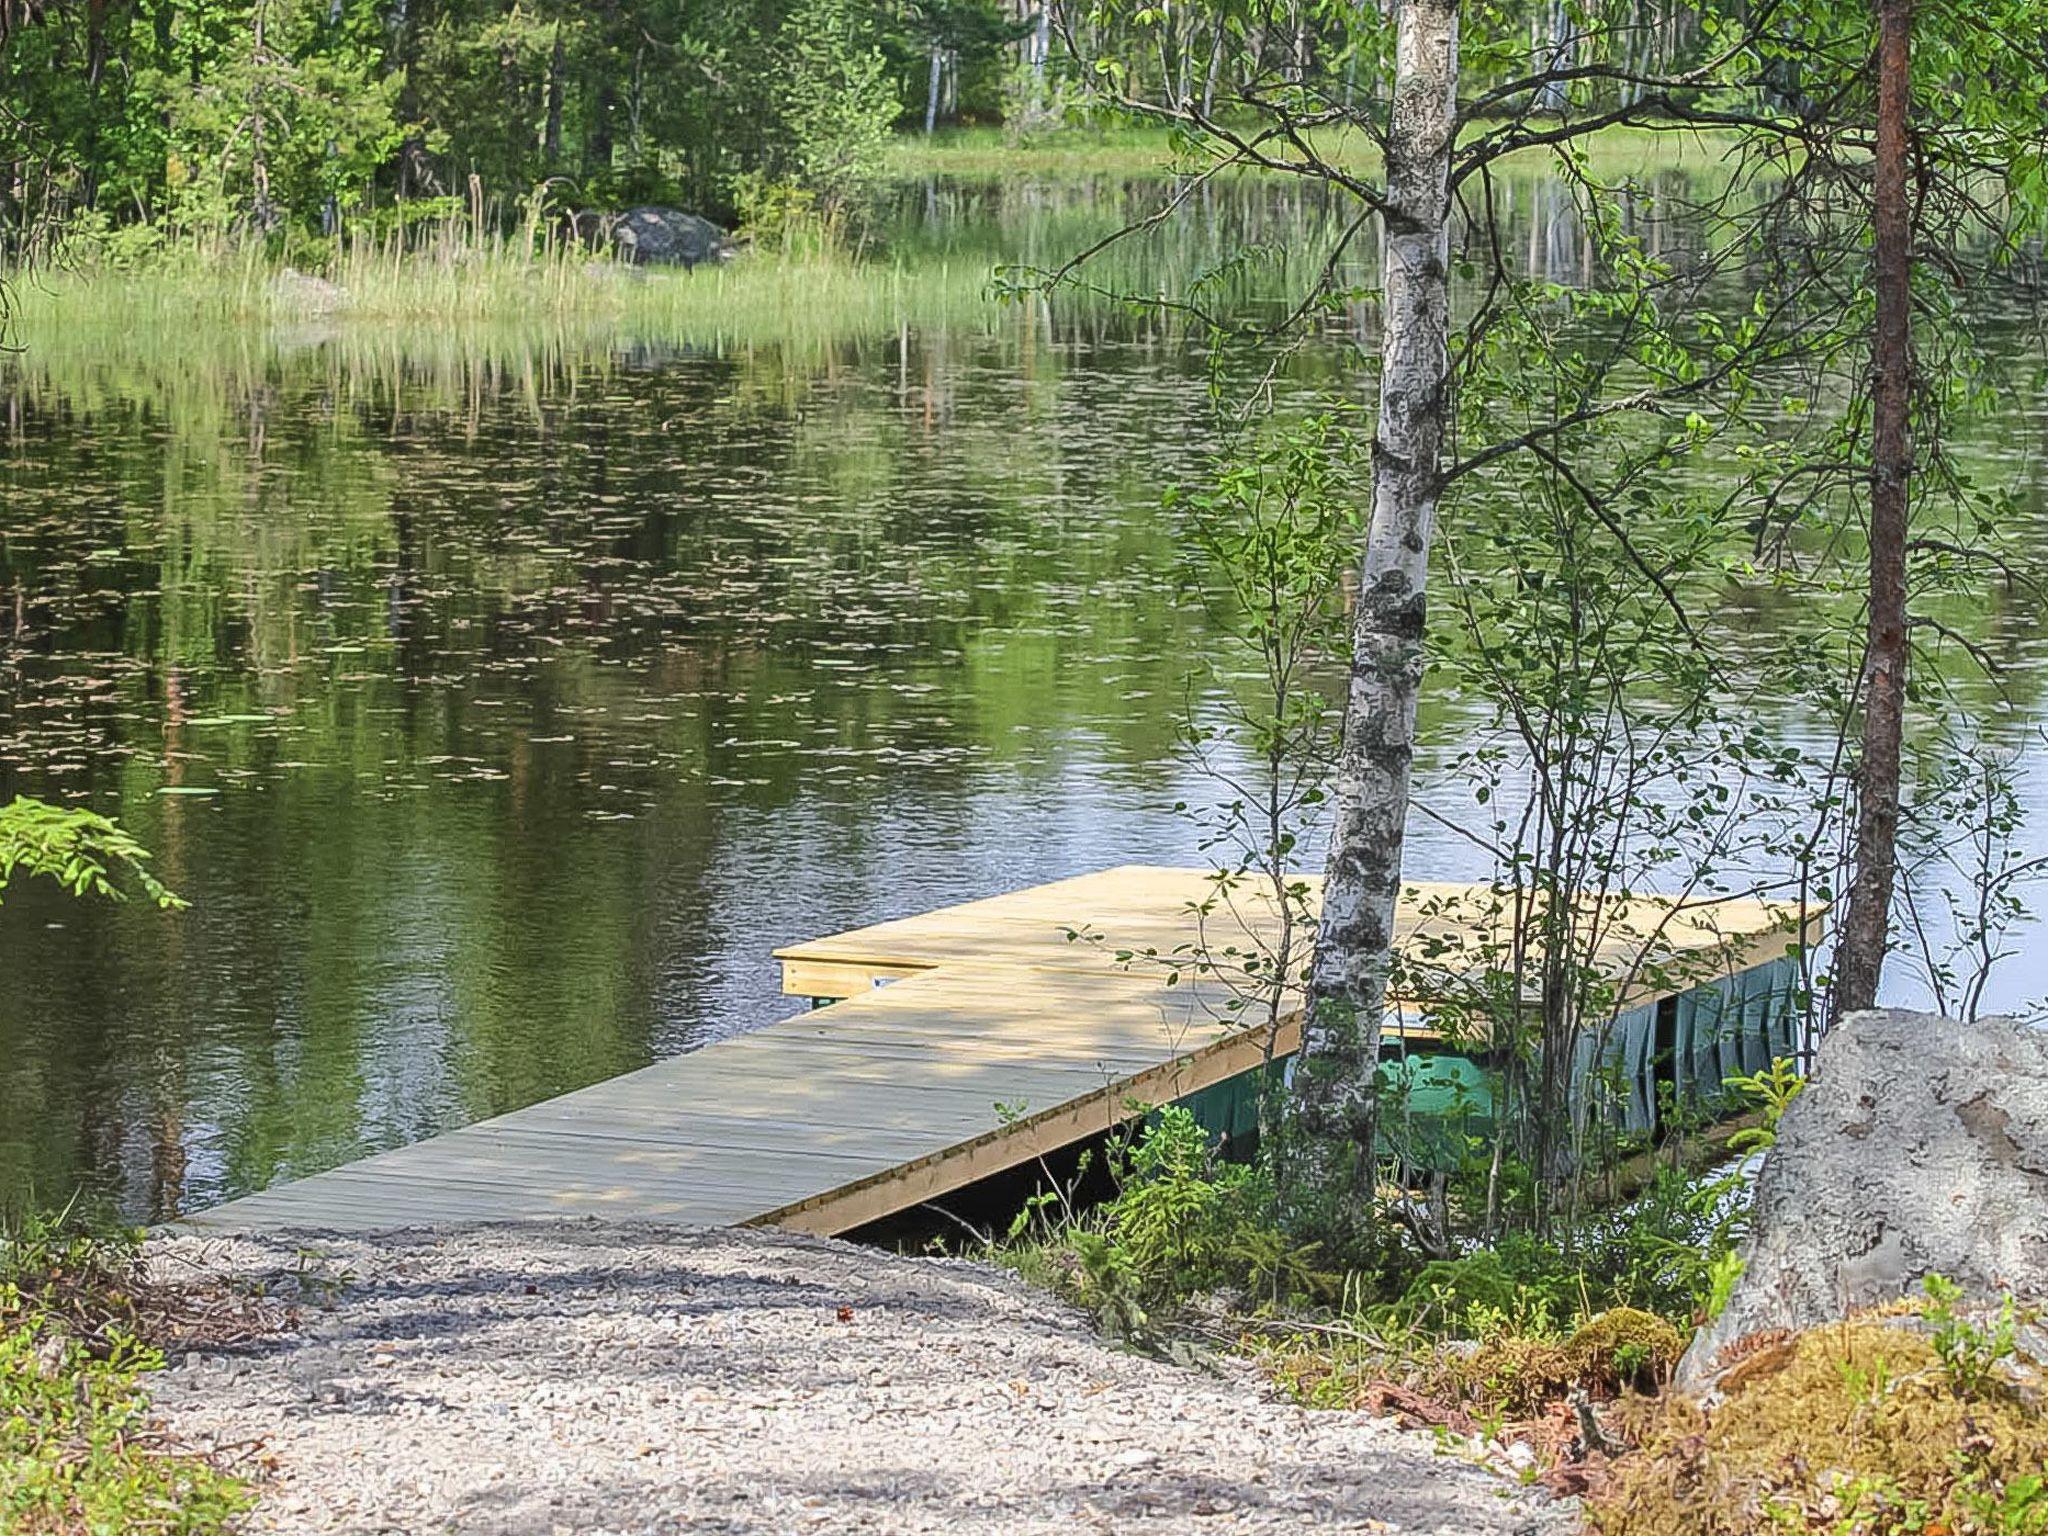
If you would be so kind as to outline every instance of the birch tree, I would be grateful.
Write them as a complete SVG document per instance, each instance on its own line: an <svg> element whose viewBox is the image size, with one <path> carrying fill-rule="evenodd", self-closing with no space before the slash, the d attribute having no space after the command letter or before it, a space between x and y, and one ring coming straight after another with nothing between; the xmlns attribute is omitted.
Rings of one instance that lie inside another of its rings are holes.
<svg viewBox="0 0 2048 1536"><path fill-rule="evenodd" d="M1944 499L1956 526L1899 536L1895 510L1863 523L1862 490L1874 485L1868 383L1853 359L1871 355L1873 40L1868 2L1697 4L1684 27L1633 0L1584 0L1548 14L1571 44L1529 62L1528 12L1434 0L1395 0L1386 10L1335 3L1311 8L1312 60L1264 61L1267 38L1295 15L1253 5L1226 22L1234 56L1215 97L1141 89L1115 58L1089 60L1068 17L1059 16L1069 51L1094 68L1117 106L1182 130L1185 174L1147 230L1226 168L1313 182L1347 200L1351 211L1296 307L1277 322L1224 315L1204 291L1162 299L1233 343L1278 345L1332 311L1374 306L1379 347L1361 358L1361 388L1377 396L1372 471L1321 924L1310 970L1291 1116L1275 1154L1276 1183L1292 1226L1334 1254L1363 1247L1373 1222L1382 1017L1396 960L1394 927L1425 644L1431 541L1462 495L1489 495L1507 463L1529 461L1603 526L1627 561L1668 602L1675 634L1698 643L1661 551L1634 540L1625 498L1724 435L1748 455L1698 515L1753 526L1768 580L1839 592L1839 574L1801 547L1809 533L1830 549L1854 528L1921 558L1906 580L1968 580L1984 518L1958 477ZM1961 377L1968 327L1957 319L1964 273L1995 274L2040 224L2042 60L2021 16L1922 0L1956 110L1942 146L1919 140L1916 237L1943 252L1954 292L1922 294ZM1711 234L1682 262L1651 254L1630 228L1648 194L1631 172L1593 174L1588 146L1617 126L1649 134L1716 133L1728 167L1713 196L1688 210ZM1506 247L1495 172L1505 158L1547 154L1581 236L1583 270L1561 285ZM1851 728L1861 691L1833 688L1817 664L1814 700ZM1105 2L1090 11L1091 36L1118 22L1141 29L1155 11ZM1564 1114L1563 1060L1544 1061L1541 1114ZM1378 283L1361 285L1350 252L1382 232ZM1110 238L1038 280L1078 283ZM1575 1020L1545 1018L1548 1054L1571 1049ZM1823 795L1800 869L1825 839L1834 801ZM1817 630L1812 650L1831 666L1846 637ZM1834 879L1800 872L1801 889L1828 900ZM1545 1160L1533 1177L1554 1181L1565 1168ZM1551 324L1554 309L1585 323Z"/></svg>
<svg viewBox="0 0 2048 1536"><path fill-rule="evenodd" d="M1356 1219L1370 1210L1379 1032L1392 954L1418 702L1423 673L1427 580L1449 406L1451 185L1459 53L1459 0L1404 0L1397 6L1394 79L1386 144L1382 289L1384 340L1372 461L1371 512L1364 541L1330 847L1295 1096L1298 1123L1287 1143L1299 1163L1282 1180L1290 1199L1317 1212L1308 1224L1345 1242Z"/></svg>

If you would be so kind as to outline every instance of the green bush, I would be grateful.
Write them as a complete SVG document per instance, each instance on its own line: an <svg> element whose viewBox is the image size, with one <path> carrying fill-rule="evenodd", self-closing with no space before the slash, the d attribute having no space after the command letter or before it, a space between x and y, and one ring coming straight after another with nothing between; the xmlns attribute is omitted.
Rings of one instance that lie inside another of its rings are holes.
<svg viewBox="0 0 2048 1536"><path fill-rule="evenodd" d="M1311 1252L1285 1237L1275 1221L1269 1184L1255 1168L1221 1161L1209 1135L1185 1108L1169 1107L1151 1116L1133 1143L1111 1161L1118 1192L1098 1210L1072 1221L1054 1235L1054 1246L1069 1255L1069 1263L1052 1265L1054 1275L1113 1332L1130 1337L1149 1332L1156 1314L1225 1288L1238 1291L1253 1305L1276 1303L1324 1287L1329 1281L1313 1269Z"/></svg>
<svg viewBox="0 0 2048 1536"><path fill-rule="evenodd" d="M251 1501L243 1485L202 1458L177 1453L152 1426L144 1377L164 1361L131 1330L141 1254L133 1236L102 1239L66 1233L60 1224L30 1220L0 1234L0 1530L15 1536L90 1536L148 1532L174 1536L203 1536L228 1530Z"/></svg>
<svg viewBox="0 0 2048 1536"><path fill-rule="evenodd" d="M1430 1261L1420 1269L1395 1301L1375 1311L1375 1323L1446 1337L1469 1330L1476 1312L1507 1314L1515 1310L1525 1286L1509 1273L1500 1252L1483 1251L1463 1257Z"/></svg>

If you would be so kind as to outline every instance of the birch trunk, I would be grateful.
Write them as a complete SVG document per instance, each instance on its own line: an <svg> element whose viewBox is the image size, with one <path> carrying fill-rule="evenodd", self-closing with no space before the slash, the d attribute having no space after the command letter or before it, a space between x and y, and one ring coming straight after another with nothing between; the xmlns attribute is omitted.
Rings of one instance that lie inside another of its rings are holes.
<svg viewBox="0 0 2048 1536"><path fill-rule="evenodd" d="M1322 909L1293 1094L1294 1122L1284 1143L1281 1192L1297 1228L1340 1252L1370 1229L1374 1177L1375 1075L1391 959L1423 649L1428 554L1438 498L1446 414L1449 337L1449 180L1455 131L1459 0L1398 0L1396 68L1388 136L1383 254L1383 342L1370 519L1358 586L1353 646Z"/></svg>
<svg viewBox="0 0 2048 1536"><path fill-rule="evenodd" d="M1878 0L1878 112L1873 174L1875 312L1871 374L1870 581L1855 866L1836 963L1835 1014L1874 1007L1888 943L1890 899L1896 878L1903 712L1909 651L1905 555L1910 467L1910 241L1908 109L1912 0Z"/></svg>

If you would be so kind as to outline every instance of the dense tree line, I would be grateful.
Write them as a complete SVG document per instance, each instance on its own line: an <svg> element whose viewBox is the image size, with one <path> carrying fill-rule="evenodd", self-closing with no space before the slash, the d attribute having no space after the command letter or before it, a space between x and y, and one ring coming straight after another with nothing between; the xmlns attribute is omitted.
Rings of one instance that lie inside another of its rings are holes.
<svg viewBox="0 0 2048 1536"><path fill-rule="evenodd" d="M177 231L291 227L332 232L342 221L434 201L514 203L541 193L569 206L603 207L662 197L731 215L754 186L798 185L827 200L855 194L876 169L875 147L898 120L997 113L998 76L1033 27L998 0L733 0L598 0L30 0L9 5L0 37L0 91L7 103L0 211L18 248L79 218Z"/></svg>
<svg viewBox="0 0 2048 1536"><path fill-rule="evenodd" d="M1118 9L1029 0L335 0L7 0L0 8L0 229L16 259L45 255L56 233L84 226L165 233L334 232L352 222L513 208L539 196L555 207L589 209L670 200L731 218L790 189L829 205L858 200L877 175L887 133L969 121L1039 129L1071 115L1107 80L1117 91L1223 103L1280 78L1321 81L1362 103L1383 85L1358 28L1327 7L1245 0ZM1474 88L1541 63L1578 64L1600 41L1551 0L1508 0L1507 47L1466 61ZM1670 0L1636 0L1644 23L1629 32L1629 73L1660 69L1699 45L1693 9Z"/></svg>

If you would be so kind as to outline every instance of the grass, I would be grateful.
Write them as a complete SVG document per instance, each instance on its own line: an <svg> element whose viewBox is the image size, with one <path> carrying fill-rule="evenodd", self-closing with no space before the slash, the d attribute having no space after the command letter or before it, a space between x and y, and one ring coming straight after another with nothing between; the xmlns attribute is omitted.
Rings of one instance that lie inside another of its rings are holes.
<svg viewBox="0 0 2048 1536"><path fill-rule="evenodd" d="M890 145L889 172L898 177L949 176L967 178L993 178L1021 174L1063 176L1159 174L1175 160L1170 133L1160 128L1135 125L1108 125L1060 129L1018 137L999 127L972 127L941 130L931 135L901 135Z"/></svg>
<svg viewBox="0 0 2048 1536"><path fill-rule="evenodd" d="M894 175L984 178L1015 176L1158 175L1207 164L1207 156L1178 144L1172 130L1148 125L1124 124L1074 127L1015 138L999 127L970 127L899 138L891 147L890 168ZM1634 127L1612 127L1588 138L1586 147L1593 176L1615 178L1656 170L1708 171L1722 163L1737 143L1733 133L1693 130L1671 131ZM1330 129L1308 135L1317 151L1352 169L1375 166L1379 158L1376 147L1359 131ZM1548 156L1549 150L1532 150L1513 157L1519 167Z"/></svg>
<svg viewBox="0 0 2048 1536"><path fill-rule="evenodd" d="M246 1486L211 1460L178 1447L152 1423L146 1377L163 1365L163 1355L143 1336L169 1319L162 1294L149 1284L142 1268L139 1240L131 1235L96 1237L67 1233L61 1223L27 1219L0 1233L0 1529L11 1536L202 1535L229 1531L251 1502Z"/></svg>
<svg viewBox="0 0 2048 1536"><path fill-rule="evenodd" d="M970 261L909 264L826 256L787 259L765 256L693 271L635 269L569 252L528 254L497 240L481 248L403 253L393 246L365 242L334 255L314 279L286 274L285 265L248 251L173 251L123 265L98 259L13 279L13 340L32 349L72 339L243 325L401 329L427 323L441 329L509 320L530 326L537 317L584 331L621 331L711 344L735 340L768 343L890 332L910 319L957 322L989 314L989 265Z"/></svg>
<svg viewBox="0 0 2048 1536"><path fill-rule="evenodd" d="M285 257L223 241L166 241L148 229L121 229L75 240L52 267L5 278L12 344L44 356L72 349L132 350L139 338L236 337L255 328L321 341L342 330L367 337L545 325L578 346L624 337L709 348L822 344L894 334L904 326L993 331L1007 322L989 293L993 267L1005 260L1053 261L1093 242L1133 210L1095 197L1091 178L1159 176L1175 167L1171 136L1159 129L1116 126L1059 131L1012 143L999 129L968 129L896 141L891 164L898 176L954 178L968 191L977 180L1032 178L1073 193L1073 207L1041 213L1023 225L906 226L862 253L821 247L798 255L761 252L695 271L634 269L555 238L548 225L527 220L505 234L477 231L461 213L400 237L368 234L338 244L306 240ZM1134 292L1179 291L1193 273L1230 259L1195 230L1176 230L1117 248L1111 282ZM1700 170L1720 161L1728 141L1617 128L1591 141L1593 174L1618 176L1655 168ZM1330 132L1318 146L1346 163L1370 162L1374 152L1361 134ZM1517 162L1515 179L1543 178L1544 163L1532 156Z"/></svg>

